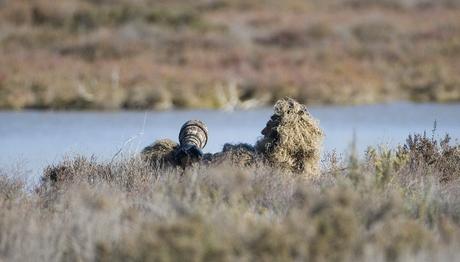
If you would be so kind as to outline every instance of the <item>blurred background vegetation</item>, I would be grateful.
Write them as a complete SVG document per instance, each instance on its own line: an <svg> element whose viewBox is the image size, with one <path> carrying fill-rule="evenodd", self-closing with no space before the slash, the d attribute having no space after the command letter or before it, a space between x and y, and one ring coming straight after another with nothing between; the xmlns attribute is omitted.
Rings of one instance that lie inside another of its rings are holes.
<svg viewBox="0 0 460 262"><path fill-rule="evenodd" d="M127 109L210 108L246 108L271 104L281 97L290 96L306 104L347 104L383 102L400 100L440 102L460 102L460 0L309 0L266 1L220 0L173 1L144 0L0 0L0 109L91 109L104 110Z"/></svg>

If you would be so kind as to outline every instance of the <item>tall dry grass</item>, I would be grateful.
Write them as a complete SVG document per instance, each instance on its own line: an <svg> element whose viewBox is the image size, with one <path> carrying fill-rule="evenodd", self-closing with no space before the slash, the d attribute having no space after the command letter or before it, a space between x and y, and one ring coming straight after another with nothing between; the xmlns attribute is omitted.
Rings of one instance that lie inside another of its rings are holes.
<svg viewBox="0 0 460 262"><path fill-rule="evenodd" d="M32 191L27 191L22 182L4 175L0 177L0 259L10 261L201 261L205 260L282 261L292 260L327 261L452 261L457 257L460 240L460 149L458 144L439 143L426 136L417 136L408 140L406 145L394 150L369 149L362 160L352 154L344 158L331 153L323 159L320 177L309 179L261 164L251 167L234 167L227 161L218 166L198 165L184 171L172 169L154 169L147 163L136 157L110 164L82 157L70 158L45 170L42 182Z"/></svg>

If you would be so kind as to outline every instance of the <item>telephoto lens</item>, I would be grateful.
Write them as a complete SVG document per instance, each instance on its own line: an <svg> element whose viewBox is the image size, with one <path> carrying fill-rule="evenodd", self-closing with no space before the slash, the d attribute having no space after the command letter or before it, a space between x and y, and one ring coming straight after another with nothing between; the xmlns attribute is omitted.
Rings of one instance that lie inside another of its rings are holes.
<svg viewBox="0 0 460 262"><path fill-rule="evenodd" d="M192 165L197 162L201 161L203 157L202 149L206 146L208 139L208 131L206 125L202 121L196 120L188 120L182 127L179 134L179 138L180 146L175 155L175 160L181 167L185 168Z"/></svg>

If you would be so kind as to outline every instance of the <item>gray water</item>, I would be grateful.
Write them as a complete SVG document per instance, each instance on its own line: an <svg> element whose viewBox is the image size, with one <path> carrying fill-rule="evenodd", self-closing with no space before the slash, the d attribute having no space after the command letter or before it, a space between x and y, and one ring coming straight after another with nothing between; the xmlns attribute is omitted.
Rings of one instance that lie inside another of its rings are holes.
<svg viewBox="0 0 460 262"><path fill-rule="evenodd" d="M176 140L181 125L188 119L201 119L208 125L210 136L205 152L218 152L226 142L241 142L254 143L260 135L260 130L264 127L272 112L270 108L257 110L229 112L217 111L122 112L0 112L0 169L7 170L20 168L24 172L37 176L44 167L62 160L64 156L71 156L77 154L88 156L94 155L101 160L109 160L120 151L122 156L138 153L145 146L160 138L170 138ZM455 139L460 139L460 104L450 105L397 103L393 104L361 106L336 106L310 107L311 114L318 119L326 135L323 149L323 153L335 150L340 154L345 154L349 149L354 136L358 151L363 152L369 145L382 145L391 147L404 142L408 135L426 131L430 136L436 120L436 137L449 133Z"/></svg>

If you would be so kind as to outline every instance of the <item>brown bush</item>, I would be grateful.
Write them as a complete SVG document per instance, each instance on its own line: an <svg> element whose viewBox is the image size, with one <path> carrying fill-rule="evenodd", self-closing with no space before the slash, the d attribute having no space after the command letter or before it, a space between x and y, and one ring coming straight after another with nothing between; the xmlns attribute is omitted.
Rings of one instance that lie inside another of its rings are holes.
<svg viewBox="0 0 460 262"><path fill-rule="evenodd" d="M422 135L418 134L410 135L407 140L405 145L398 150L397 154L406 158L410 165L413 167L424 165L428 168L435 169L432 171L439 175L438 180L443 183L447 183L451 181L460 179L460 147L457 145L450 145L451 138L447 135L442 139L438 141L433 138L428 138L426 133Z"/></svg>

